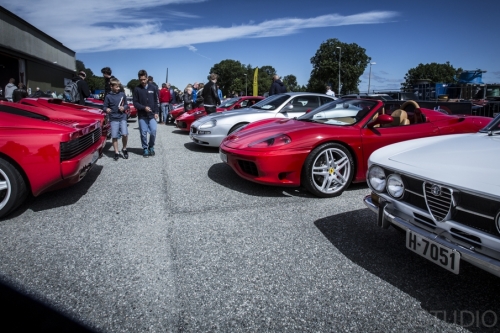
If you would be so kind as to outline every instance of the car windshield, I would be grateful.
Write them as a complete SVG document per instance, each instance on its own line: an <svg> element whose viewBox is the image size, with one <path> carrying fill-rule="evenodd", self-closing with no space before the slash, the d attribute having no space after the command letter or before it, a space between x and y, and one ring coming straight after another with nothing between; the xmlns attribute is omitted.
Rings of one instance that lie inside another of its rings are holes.
<svg viewBox="0 0 500 333"><path fill-rule="evenodd" d="M495 135L500 135L500 113L498 114L497 114L495 118L482 129L478 132L485 133L489 133L490 135L494 134Z"/></svg>
<svg viewBox="0 0 500 333"><path fill-rule="evenodd" d="M354 99L339 99L321 106L297 118L297 120L315 122L334 125L348 126L356 123L365 117L378 103L378 101Z"/></svg>
<svg viewBox="0 0 500 333"><path fill-rule="evenodd" d="M232 98L224 102L220 105L218 106L222 108L227 108L232 106L239 101L239 98Z"/></svg>
<svg viewBox="0 0 500 333"><path fill-rule="evenodd" d="M273 95L251 106L252 109L270 110L274 110L281 106L284 103L290 98L290 96L285 94L279 94L277 95Z"/></svg>

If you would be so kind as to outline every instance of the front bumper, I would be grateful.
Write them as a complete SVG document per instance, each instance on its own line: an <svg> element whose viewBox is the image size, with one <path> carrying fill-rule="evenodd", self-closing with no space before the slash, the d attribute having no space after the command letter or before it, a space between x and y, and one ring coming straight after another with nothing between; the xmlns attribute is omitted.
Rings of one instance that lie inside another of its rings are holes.
<svg viewBox="0 0 500 333"><path fill-rule="evenodd" d="M227 164L241 177L248 180L266 185L287 186L300 186L301 182L301 172L303 164L310 151L308 150L276 150L264 152L258 151L231 149L223 145L220 148L220 152L227 155Z"/></svg>
<svg viewBox="0 0 500 333"><path fill-rule="evenodd" d="M431 232L419 227L409 221L413 221L413 217L395 208L393 204L389 202L384 206L379 204L372 195L369 195L364 198L364 203L370 210L379 215L378 222L379 226L386 227L386 223L392 224L406 231L410 230L414 233L424 237L460 253L461 259L479 268L499 277L500 277L500 261L477 252L461 245L456 242L452 241L448 233L444 230L439 229L439 234Z"/></svg>

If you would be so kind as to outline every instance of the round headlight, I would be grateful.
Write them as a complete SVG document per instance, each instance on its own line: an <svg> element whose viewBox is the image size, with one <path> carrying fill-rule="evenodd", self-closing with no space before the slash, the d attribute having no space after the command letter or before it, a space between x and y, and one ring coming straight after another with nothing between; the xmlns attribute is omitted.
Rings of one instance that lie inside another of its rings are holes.
<svg viewBox="0 0 500 333"><path fill-rule="evenodd" d="M397 199L401 198L404 194L405 189L404 184L400 176L396 174L391 174L387 179L387 183L386 188L388 193L393 197Z"/></svg>
<svg viewBox="0 0 500 333"><path fill-rule="evenodd" d="M386 185L386 179L384 170L381 167L377 166L372 166L369 171L368 173L368 177L369 183L374 190L379 192L383 191Z"/></svg>

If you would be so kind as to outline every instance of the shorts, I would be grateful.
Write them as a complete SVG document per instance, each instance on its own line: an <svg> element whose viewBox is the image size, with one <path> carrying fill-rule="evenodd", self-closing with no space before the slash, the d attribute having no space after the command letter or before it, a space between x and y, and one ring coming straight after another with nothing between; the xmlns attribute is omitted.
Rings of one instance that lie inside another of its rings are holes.
<svg viewBox="0 0 500 333"><path fill-rule="evenodd" d="M110 123L111 129L111 138L115 139L119 139L122 136L127 136L128 134L128 129L127 120L113 121L113 119Z"/></svg>

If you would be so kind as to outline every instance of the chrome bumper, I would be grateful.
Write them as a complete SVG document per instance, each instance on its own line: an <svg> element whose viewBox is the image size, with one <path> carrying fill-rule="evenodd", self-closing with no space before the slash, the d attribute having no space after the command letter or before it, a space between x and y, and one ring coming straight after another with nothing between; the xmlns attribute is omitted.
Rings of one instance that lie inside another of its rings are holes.
<svg viewBox="0 0 500 333"><path fill-rule="evenodd" d="M444 246L457 251L461 254L461 259L475 266L499 277L500 277L500 261L494 259L473 251L462 246L454 243L434 233L429 232L412 224L409 222L412 218L394 209L389 201L380 214L391 223L405 230L410 230L415 233L439 243ZM371 195L367 195L364 199L364 203L370 210L376 214L379 214L379 206L373 202Z"/></svg>

